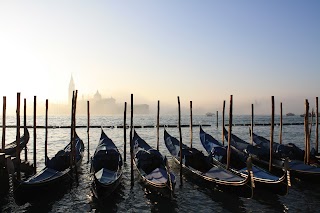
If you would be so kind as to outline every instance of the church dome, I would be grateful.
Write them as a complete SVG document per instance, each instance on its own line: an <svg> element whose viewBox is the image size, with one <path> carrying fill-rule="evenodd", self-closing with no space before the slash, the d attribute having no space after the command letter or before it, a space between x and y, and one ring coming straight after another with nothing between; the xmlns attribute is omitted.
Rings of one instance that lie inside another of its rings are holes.
<svg viewBox="0 0 320 213"><path fill-rule="evenodd" d="M101 100L101 95L98 90L97 91L94 96L94 99L97 100Z"/></svg>

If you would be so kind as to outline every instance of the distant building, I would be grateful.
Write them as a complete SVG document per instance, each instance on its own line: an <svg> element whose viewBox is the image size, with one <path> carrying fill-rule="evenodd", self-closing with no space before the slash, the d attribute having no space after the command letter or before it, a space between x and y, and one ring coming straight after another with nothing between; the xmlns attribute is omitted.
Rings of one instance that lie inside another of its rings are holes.
<svg viewBox="0 0 320 213"><path fill-rule="evenodd" d="M122 114L124 110L124 104L117 104L116 99L112 97L108 98L103 98L98 89L93 96L86 96L82 94L81 99L77 98L77 103L76 114L87 114L87 103L89 100L90 108L90 114L95 115L119 114ZM68 103L53 103L49 101L49 106L48 111L50 115L71 115L71 106L73 93L76 89L75 83L72 75L69 83L68 92ZM145 104L135 104L133 110L135 114L149 114L149 105ZM45 114L45 104L41 102L37 102L37 114L41 115ZM27 107L27 113L32 114L34 110L30 107ZM127 111L129 114L130 110L130 106L128 106ZM80 97L79 93L77 97Z"/></svg>
<svg viewBox="0 0 320 213"><path fill-rule="evenodd" d="M87 111L87 101L89 101L90 107L90 113L93 114L101 115L108 114L118 114L123 113L124 107L123 109L123 104L117 104L115 99L113 97L107 98L103 98L98 89L91 99L90 97L85 100L83 95L82 100L78 100L77 103L77 113L85 114ZM134 105L134 113L141 114L148 114L149 112L149 105L145 104L137 104L139 105ZM72 76L69 85L69 103L71 103L72 99L72 93L75 88L75 85ZM71 95L71 100L70 97L70 93Z"/></svg>

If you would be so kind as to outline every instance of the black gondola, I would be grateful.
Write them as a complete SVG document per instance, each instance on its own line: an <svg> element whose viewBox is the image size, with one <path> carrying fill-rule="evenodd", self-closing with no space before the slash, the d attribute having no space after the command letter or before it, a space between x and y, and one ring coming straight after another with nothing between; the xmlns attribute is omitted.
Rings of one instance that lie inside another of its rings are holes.
<svg viewBox="0 0 320 213"><path fill-rule="evenodd" d="M183 162L182 166L187 175L189 175L196 180L200 180L204 182L208 188L213 188L218 189L224 191L233 193L243 197L251 198L253 194L253 189L251 183L251 175L249 175L245 178L238 175L222 167L215 165L212 160L212 156L206 156L200 151L194 148L190 148L182 143L182 156ZM176 138L171 136L165 129L164 132L164 138L165 144L168 150L176 162L180 165L180 146L179 142Z"/></svg>
<svg viewBox="0 0 320 213"><path fill-rule="evenodd" d="M304 159L305 151L296 146L294 143L282 144L276 143L278 142L273 142L273 156L277 158L288 158L291 160L295 160L304 161ZM266 149L270 149L270 141L267 139L254 133L252 134L253 138L254 145L262 147ZM310 153L310 164L314 164L318 166L320 165L320 163L315 149L313 147ZM251 135L251 131L249 129L250 133Z"/></svg>
<svg viewBox="0 0 320 213"><path fill-rule="evenodd" d="M280 195L286 195L288 191L288 184L287 178L291 179L290 178L290 174L286 172L280 177L276 176L265 170L255 165L252 165L252 170L255 184L257 189L264 189ZM205 132L200 125L200 139L203 146L207 152L213 156L214 162L226 168L227 158L227 147L225 147L218 141L210 135ZM231 147L231 152L230 169L238 174L243 177L248 177L248 170L246 166L246 161L249 155L243 152L241 152L232 146Z"/></svg>
<svg viewBox="0 0 320 213"><path fill-rule="evenodd" d="M16 156L16 152L17 142L15 141L5 145L5 148L4 153L7 155ZM24 134L20 139L20 151L25 147L29 140L29 132L27 128L25 128Z"/></svg>
<svg viewBox="0 0 320 213"><path fill-rule="evenodd" d="M304 162L300 160L289 160L288 164L291 176L306 181L319 183L320 177L320 168L315 166L304 164ZM270 141L267 139L257 135L253 133L253 140L256 145L250 147L246 150L250 153L252 153L253 159L256 162L260 165L266 167L269 165L270 149L267 145L268 142L270 147ZM272 154L272 169L278 172L282 168L284 164L284 160L283 156ZM234 137L234 140L238 142L240 138Z"/></svg>
<svg viewBox="0 0 320 213"><path fill-rule="evenodd" d="M14 180L15 187L14 188L14 195L18 203L33 202L38 202L45 198L55 193L52 192L65 190L65 184L70 183L73 177L72 173L72 169L70 167L70 161L71 143L69 143L64 149L59 151L52 159L47 158L47 162L45 167L39 172L24 181ZM82 160L84 152L84 145L82 141L76 133L75 136L75 153L76 165L79 166Z"/></svg>
<svg viewBox="0 0 320 213"><path fill-rule="evenodd" d="M134 161L140 176L145 184L152 190L157 192L162 195L167 197L173 194L176 183L175 175L169 171L167 160L159 151L153 148L148 144L138 135L136 131L134 131L133 143L133 147Z"/></svg>
<svg viewBox="0 0 320 213"><path fill-rule="evenodd" d="M118 149L114 143L105 133L101 128L101 133L100 140L97 146L94 154L91 160L91 167L90 171L93 179L92 186L92 191L96 198L106 197L111 195L114 190L118 187L121 181L123 172L122 166L123 164L122 157Z"/></svg>

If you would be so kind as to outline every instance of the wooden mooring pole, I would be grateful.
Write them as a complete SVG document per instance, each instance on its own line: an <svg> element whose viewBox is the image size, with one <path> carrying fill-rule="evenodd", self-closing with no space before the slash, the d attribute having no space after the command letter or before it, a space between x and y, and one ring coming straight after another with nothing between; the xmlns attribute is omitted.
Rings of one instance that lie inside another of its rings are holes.
<svg viewBox="0 0 320 213"><path fill-rule="evenodd" d="M133 128L133 94L131 94L131 113L130 118L131 116L130 127L130 149L131 165L131 187L135 186L134 185L134 179L133 162L133 157L134 159L133 152L133 138L132 134Z"/></svg>
<svg viewBox="0 0 320 213"><path fill-rule="evenodd" d="M319 133L319 121L318 117L319 117L318 100L318 97L316 97L316 130L315 141L315 145L316 153L318 153L318 149Z"/></svg>
<svg viewBox="0 0 320 213"><path fill-rule="evenodd" d="M46 99L45 112L45 164L47 164L48 154L47 150L48 142L47 143L48 137L48 99Z"/></svg>
<svg viewBox="0 0 320 213"><path fill-rule="evenodd" d="M24 98L24 135L26 135L26 98ZM24 149L25 153L24 151L25 157L25 158L26 163L28 159L27 152L27 144L26 144Z"/></svg>
<svg viewBox="0 0 320 213"><path fill-rule="evenodd" d="M89 163L90 157L90 104L88 100L87 103L87 153L88 157L87 158Z"/></svg>
<svg viewBox="0 0 320 213"><path fill-rule="evenodd" d="M222 143L224 147L225 136L224 138L224 133L225 119L225 101L224 99L223 104L222 119Z"/></svg>
<svg viewBox="0 0 320 213"><path fill-rule="evenodd" d="M251 104L251 132L250 137L251 141L251 145L253 145L253 133L254 119L254 106L255 105Z"/></svg>
<svg viewBox="0 0 320 213"><path fill-rule="evenodd" d="M124 156L124 162L126 162L126 146L127 146L126 144L127 140L126 131L127 127L126 129L126 123L127 107L127 102L125 102L124 105L124 122L123 126L124 134L124 152L123 150L124 154L123 152Z"/></svg>
<svg viewBox="0 0 320 213"><path fill-rule="evenodd" d="M282 138L283 124L283 114L282 101L280 104L280 130L279 139L279 143L282 144Z"/></svg>
<svg viewBox="0 0 320 213"><path fill-rule="evenodd" d="M159 150L159 126L160 120L159 122L160 118L160 102L158 99L157 106L157 145L156 145L158 152Z"/></svg>
<svg viewBox="0 0 320 213"><path fill-rule="evenodd" d="M36 153L36 126L37 126L36 123L36 96L34 96L34 104L33 119L33 140L34 138L33 145L33 158L34 164L33 162L34 170L34 174L36 174L37 168Z"/></svg>
<svg viewBox="0 0 320 213"><path fill-rule="evenodd" d="M74 171L73 168L73 155L74 139L74 116L73 118L74 114L74 102L75 96L75 92L74 90L72 94L71 111L71 122L70 135L71 137L70 146L71 144L70 149L70 168L73 172Z"/></svg>
<svg viewBox="0 0 320 213"><path fill-rule="evenodd" d="M72 148L73 154L73 162L76 178L76 182L78 186L79 184L79 177L76 162L77 164L76 159L76 146L75 148L76 144L75 142L76 128L76 114L77 98L78 90L75 91L74 103L74 107L73 124L73 150Z"/></svg>
<svg viewBox="0 0 320 213"><path fill-rule="evenodd" d="M308 164L308 147L309 129L308 131L309 125L309 103L307 99L305 101L305 113L304 120L305 136L305 148L304 163L307 164Z"/></svg>
<svg viewBox="0 0 320 213"><path fill-rule="evenodd" d="M231 144L232 128L232 119L233 115L232 117L233 99L233 95L230 95L230 101L229 118L229 125L228 136L228 140L227 157L227 163L226 167L228 170L230 166Z"/></svg>
<svg viewBox="0 0 320 213"><path fill-rule="evenodd" d="M180 162L180 183L181 187L183 184L182 169L182 140L181 125L181 115L180 100L179 96L177 97L178 99L178 122L179 134L180 138L179 142L180 152L180 160L179 158Z"/></svg>
<svg viewBox="0 0 320 213"><path fill-rule="evenodd" d="M193 125L192 110L192 101L190 101L190 146L192 149L193 135Z"/></svg>
<svg viewBox="0 0 320 213"><path fill-rule="evenodd" d="M271 122L271 126L270 141L270 146L269 161L269 170L271 173L272 169L272 162L273 148L273 144L274 128L274 96L271 97L272 107Z"/></svg>
<svg viewBox="0 0 320 213"><path fill-rule="evenodd" d="M16 133L16 143L17 145L16 150L17 166L16 170L17 172L17 179L20 180L21 180L20 163L21 163L20 156L20 93L17 93L17 103L16 120L17 124Z"/></svg>
<svg viewBox="0 0 320 213"><path fill-rule="evenodd" d="M6 96L3 96L3 109L2 124L2 149L4 153L5 148L6 132Z"/></svg>
<svg viewBox="0 0 320 213"><path fill-rule="evenodd" d="M218 111L216 111L216 127L218 130Z"/></svg>

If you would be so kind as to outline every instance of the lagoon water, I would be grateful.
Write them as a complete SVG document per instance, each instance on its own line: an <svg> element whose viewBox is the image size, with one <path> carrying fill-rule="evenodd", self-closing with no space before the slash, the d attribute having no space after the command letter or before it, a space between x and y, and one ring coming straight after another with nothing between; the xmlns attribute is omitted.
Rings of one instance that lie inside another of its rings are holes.
<svg viewBox="0 0 320 213"><path fill-rule="evenodd" d="M254 197L250 199L238 197L232 194L209 189L183 176L184 185L180 186L179 167L169 156L169 164L176 176L177 182L174 198L171 200L152 193L140 183L137 170L134 175L135 179L134 186L130 185L130 157L129 146L127 146L126 163L124 167L124 176L120 187L112 197L102 201L94 198L90 189L90 165L87 161L88 157L88 144L87 129L83 127L76 130L78 134L85 144L86 148L79 175L79 186L74 185L65 188L64 192L60 194L47 193L49 198L46 202L18 205L10 193L5 197L0 199L0 212L314 212L320 208L320 184L313 184L306 182L294 181L286 196L280 196L272 194L267 191L254 191ZM70 125L70 116L51 116L48 121L49 125L57 127L48 129L48 152L49 158L53 157L57 151L65 147L70 141L70 128L57 128ZM304 141L304 125L284 125L283 130L283 143L291 142L302 148ZM210 124L203 129L221 141L222 122L220 117L218 129L216 125L216 116L208 117L204 115L193 115L193 124ZM251 116L234 116L233 123L238 125L232 127L232 132L244 140L250 141L249 134L249 127L241 124L250 124ZM123 116L118 116L91 116L90 125L95 126L123 126ZM45 129L37 128L37 158L38 172L44 167L44 147ZM112 139L122 152L124 144L124 128L104 128L107 135ZM137 133L149 144L156 147L157 135L157 128L136 128ZM156 115L134 115L133 124L141 126L156 126ZM92 156L101 134L100 128L91 128L89 140L90 144L89 151ZM160 119L160 125L178 125L178 115L162 115ZM204 152L199 139L199 127L195 126L193 130L193 147L200 149ZM268 138L270 134L270 126L254 126L254 132ZM28 145L28 159L33 163L33 129L29 127L30 137ZM284 116L283 123L303 123L303 118L298 116ZM190 127L183 127L182 132L182 139L185 144L190 144ZM16 128L7 128L6 133L7 144L15 140ZM160 151L165 155L170 156L163 142L163 128L160 128ZM255 116L255 123L270 123L270 116ZM86 116L77 116L77 126L87 126ZM178 127L167 127L168 132L179 139ZM191 122L189 115L183 115L180 122L187 125ZM7 125L16 125L15 117L7 116ZM45 125L45 117L40 115L37 119L37 125ZM279 126L275 126L274 141L279 141ZM33 117L27 117L27 125L33 126ZM126 129L127 141L129 141L130 129ZM126 125L130 125L130 119L127 115ZM314 144L314 128L312 134L312 141ZM20 158L25 158L23 150ZM276 117L275 122L279 123L279 117Z"/></svg>

